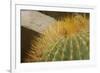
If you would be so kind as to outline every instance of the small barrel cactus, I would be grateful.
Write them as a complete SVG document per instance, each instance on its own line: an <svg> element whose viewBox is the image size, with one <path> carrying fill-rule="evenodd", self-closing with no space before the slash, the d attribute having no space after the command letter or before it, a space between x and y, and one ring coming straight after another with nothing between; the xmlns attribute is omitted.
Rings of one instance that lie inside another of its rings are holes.
<svg viewBox="0 0 100 73"><path fill-rule="evenodd" d="M35 61L59 61L76 60L85 60L89 59L89 20L85 15L75 14L77 15L73 15L69 17L69 16L64 18L64 20L58 21L54 24L52 24L45 29L43 35L42 35L38 38L35 40L33 40L31 50L31 54L30 54L31 56L37 58L32 60Z"/></svg>

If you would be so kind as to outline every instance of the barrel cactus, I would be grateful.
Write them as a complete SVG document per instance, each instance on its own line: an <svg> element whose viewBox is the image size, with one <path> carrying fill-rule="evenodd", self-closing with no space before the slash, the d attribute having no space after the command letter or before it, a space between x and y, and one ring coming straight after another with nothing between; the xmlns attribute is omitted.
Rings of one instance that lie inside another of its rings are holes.
<svg viewBox="0 0 100 73"><path fill-rule="evenodd" d="M34 57L37 58L32 61L60 61L77 60L85 60L89 59L89 19L85 16L87 15L83 15L77 14L76 15L72 15L67 17L67 16L63 19L65 20L58 21L54 24L49 25L45 30L44 29L43 35L39 36L39 38L36 38L38 39L32 41L31 53L30 55L33 59Z"/></svg>

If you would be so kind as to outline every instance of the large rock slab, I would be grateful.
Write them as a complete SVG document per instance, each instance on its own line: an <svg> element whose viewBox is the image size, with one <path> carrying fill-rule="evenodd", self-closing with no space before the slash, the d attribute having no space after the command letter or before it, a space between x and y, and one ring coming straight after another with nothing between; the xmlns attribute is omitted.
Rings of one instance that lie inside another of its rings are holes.
<svg viewBox="0 0 100 73"><path fill-rule="evenodd" d="M43 31L47 26L56 22L56 20L52 17L49 16L37 11L27 10L21 10L21 26L22 26L29 29L34 30L40 33L43 33Z"/></svg>

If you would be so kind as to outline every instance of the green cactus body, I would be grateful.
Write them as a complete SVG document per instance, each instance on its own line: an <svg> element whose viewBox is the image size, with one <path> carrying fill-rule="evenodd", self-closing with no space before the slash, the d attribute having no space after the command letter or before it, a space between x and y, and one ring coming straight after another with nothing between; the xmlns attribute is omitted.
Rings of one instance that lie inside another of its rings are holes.
<svg viewBox="0 0 100 73"><path fill-rule="evenodd" d="M89 45L88 47L89 41L89 37L88 32L86 33L79 33L78 35L71 37L64 37L60 38L56 41L54 43L47 45L50 47L45 48L48 50L44 50L42 58L43 56L43 61L57 61L72 60L82 60L89 59Z"/></svg>

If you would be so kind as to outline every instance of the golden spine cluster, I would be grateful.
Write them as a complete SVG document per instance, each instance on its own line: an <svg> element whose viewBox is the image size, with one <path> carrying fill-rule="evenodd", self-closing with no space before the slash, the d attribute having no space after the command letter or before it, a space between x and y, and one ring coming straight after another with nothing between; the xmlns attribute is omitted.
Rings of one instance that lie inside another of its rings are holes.
<svg viewBox="0 0 100 73"><path fill-rule="evenodd" d="M79 14L75 14L77 15L67 16L62 20L58 20L55 24L52 24L46 28L45 29L43 35L42 35L38 38L36 38L36 39L32 41L32 45L31 49L27 55L31 58L33 62L36 61L36 62L41 61L55 61L72 60L84 60L89 59L89 20L85 14L81 15Z"/></svg>

